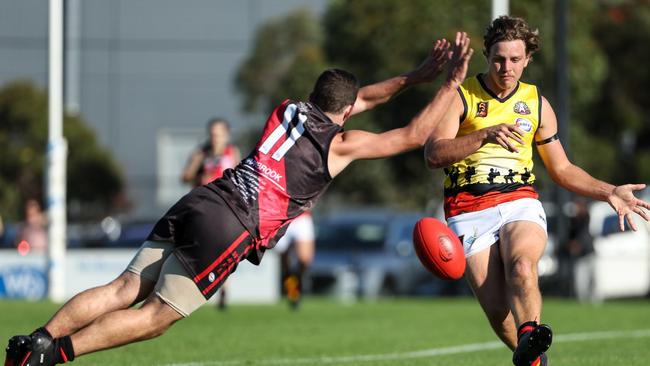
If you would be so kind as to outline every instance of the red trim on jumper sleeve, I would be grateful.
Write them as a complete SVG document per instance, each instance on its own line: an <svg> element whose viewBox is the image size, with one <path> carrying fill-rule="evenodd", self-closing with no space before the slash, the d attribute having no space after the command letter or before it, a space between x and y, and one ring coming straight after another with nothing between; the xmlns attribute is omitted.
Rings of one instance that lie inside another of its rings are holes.
<svg viewBox="0 0 650 366"><path fill-rule="evenodd" d="M249 236L248 231L244 231L232 244L230 244L226 251L225 251L210 265L202 272L198 275L193 278L193 282L197 283L210 273L214 268L222 262L225 258L231 254L244 239Z"/></svg>

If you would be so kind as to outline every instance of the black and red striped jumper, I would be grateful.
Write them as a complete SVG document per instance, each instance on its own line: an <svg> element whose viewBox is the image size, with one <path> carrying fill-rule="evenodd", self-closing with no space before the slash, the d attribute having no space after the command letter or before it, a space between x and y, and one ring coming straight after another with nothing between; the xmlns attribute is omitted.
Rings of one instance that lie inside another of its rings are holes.
<svg viewBox="0 0 650 366"><path fill-rule="evenodd" d="M148 240L171 241L177 245L176 254L189 272L206 298L210 298L241 260L246 259L258 265L265 250L272 248L284 233L288 224L303 212L311 209L332 181L327 165L330 143L343 128L331 121L316 105L306 102L286 100L273 111L267 120L261 137L254 150L233 169L227 169L222 177L195 189L182 198L158 223Z"/></svg>

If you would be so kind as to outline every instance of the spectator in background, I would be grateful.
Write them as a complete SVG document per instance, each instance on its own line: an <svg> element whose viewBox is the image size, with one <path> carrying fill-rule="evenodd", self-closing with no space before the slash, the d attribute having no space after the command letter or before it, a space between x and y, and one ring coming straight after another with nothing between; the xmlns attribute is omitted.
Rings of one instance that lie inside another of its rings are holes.
<svg viewBox="0 0 650 366"><path fill-rule="evenodd" d="M309 267L313 261L315 249L315 237L313 220L310 212L305 212L299 216L289 225L285 234L277 243L275 249L279 251L281 256L282 274L282 285L290 306L294 311L298 308L305 286L305 274Z"/></svg>
<svg viewBox="0 0 650 366"><path fill-rule="evenodd" d="M203 144L191 155L183 172L182 179L185 183L190 183L195 187L201 186L221 177L226 169L233 168L241 161L239 149L231 143L230 125L224 118L213 118L207 123L208 140ZM219 291L218 304L219 309L225 309L226 303L227 285L224 283Z"/></svg>
<svg viewBox="0 0 650 366"><path fill-rule="evenodd" d="M589 207L586 199L579 198L574 202L575 214L570 220L569 235L566 249L571 277L570 282L573 286L574 295L581 301L588 301L595 302L597 298L594 286L594 279L595 271L593 238L589 230L590 222Z"/></svg>
<svg viewBox="0 0 650 366"><path fill-rule="evenodd" d="M240 153L236 146L230 143L230 125L224 118L214 118L209 121L207 126L208 140L191 155L183 172L182 179L184 182L193 184L195 187L203 185L221 177L223 173L226 169L235 167L240 161Z"/></svg>
<svg viewBox="0 0 650 366"><path fill-rule="evenodd" d="M2 218L2 215L0 215L0 246L4 244L4 239L5 241L4 234L4 226Z"/></svg>
<svg viewBox="0 0 650 366"><path fill-rule="evenodd" d="M47 234L46 230L47 220L45 215L42 210L39 202L34 199L28 199L25 204L24 221L19 230L16 242L18 249L21 253L26 253L31 251L40 252L44 252L47 248Z"/></svg>

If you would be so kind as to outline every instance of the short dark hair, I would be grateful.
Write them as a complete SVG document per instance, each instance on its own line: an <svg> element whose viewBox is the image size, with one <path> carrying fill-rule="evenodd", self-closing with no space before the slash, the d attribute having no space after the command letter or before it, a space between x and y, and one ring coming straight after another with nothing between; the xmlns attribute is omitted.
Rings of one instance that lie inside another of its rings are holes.
<svg viewBox="0 0 650 366"><path fill-rule="evenodd" d="M341 113L347 105L351 105L355 102L359 88L359 83L357 78L352 74L346 71L338 69L328 69L319 76L316 82L313 90L310 96L310 101L318 106L323 112L336 113Z"/></svg>
<svg viewBox="0 0 650 366"><path fill-rule="evenodd" d="M522 40L525 44L526 48L526 54L531 55L539 50L539 33L537 29L532 30L524 19L516 17L504 16L500 16L492 21L485 31L484 40L484 48L483 52L486 57L489 55L490 49L493 45L499 42L504 41Z"/></svg>
<svg viewBox="0 0 650 366"><path fill-rule="evenodd" d="M219 124L224 124L227 130L230 130L230 123L224 118L218 117L214 117L209 119L206 125L208 131L209 133L211 129L214 125Z"/></svg>

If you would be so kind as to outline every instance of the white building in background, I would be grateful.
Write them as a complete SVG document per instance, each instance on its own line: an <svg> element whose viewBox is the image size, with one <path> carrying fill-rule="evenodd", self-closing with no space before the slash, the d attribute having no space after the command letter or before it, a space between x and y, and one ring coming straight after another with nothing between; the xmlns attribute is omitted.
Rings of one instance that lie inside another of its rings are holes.
<svg viewBox="0 0 650 366"><path fill-rule="evenodd" d="M182 1L160 0L67 0L69 20L68 44L70 67L65 79L71 84L66 91L69 106L77 110L97 133L99 141L111 151L125 171L129 197L134 203L133 218L157 218L187 187L180 186L180 172L189 152L203 138L206 121L213 116L222 116L231 121L235 135L255 123L262 123L263 116L247 116L240 112L241 101L233 87L233 79L239 64L248 55L257 27L272 18L282 16L299 7L307 8L316 14L323 14L328 0L194 0ZM47 52L48 2L39 0L0 0L0 86L17 79L30 79L43 88L47 87Z"/></svg>

